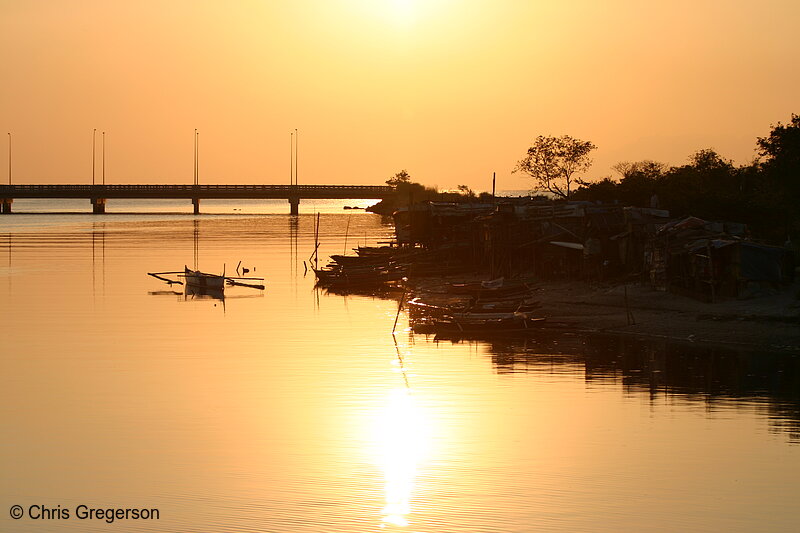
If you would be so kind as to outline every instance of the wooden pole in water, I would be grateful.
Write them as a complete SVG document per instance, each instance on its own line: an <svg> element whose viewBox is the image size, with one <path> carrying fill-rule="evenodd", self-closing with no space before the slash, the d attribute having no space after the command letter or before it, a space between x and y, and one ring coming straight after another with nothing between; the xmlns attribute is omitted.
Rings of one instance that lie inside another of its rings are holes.
<svg viewBox="0 0 800 533"><path fill-rule="evenodd" d="M349 227L351 219L351 215L349 215L347 220L347 224L346 229L344 240L343 255L346 255L347 243L348 236L349 232Z"/></svg>
<svg viewBox="0 0 800 533"><path fill-rule="evenodd" d="M627 283L624 286L624 300L626 311L626 319L627 325L635 325L636 323L633 314L630 309L629 305L627 289Z"/></svg>
<svg viewBox="0 0 800 533"><path fill-rule="evenodd" d="M315 249L314 253L315 265L315 269L318 269L318 259L319 237L320 215L319 211L317 214L315 228Z"/></svg>
<svg viewBox="0 0 800 533"><path fill-rule="evenodd" d="M710 293L711 303L715 303L716 299L715 296L715 288L714 265L712 259L712 250L710 241L706 244L708 259L709 279L710 289Z"/></svg>
<svg viewBox="0 0 800 533"><path fill-rule="evenodd" d="M400 311L401 311L405 299L406 291L404 290L399 303L397 311L392 330L392 334L394 334L398 320Z"/></svg>

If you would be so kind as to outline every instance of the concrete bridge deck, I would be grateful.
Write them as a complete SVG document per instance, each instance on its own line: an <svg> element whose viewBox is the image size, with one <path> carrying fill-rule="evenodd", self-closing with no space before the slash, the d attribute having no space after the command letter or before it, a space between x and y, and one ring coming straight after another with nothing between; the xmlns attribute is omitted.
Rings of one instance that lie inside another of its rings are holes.
<svg viewBox="0 0 800 533"><path fill-rule="evenodd" d="M85 198L91 201L94 213L104 213L106 201L113 198L158 199L190 199L194 206L194 212L199 213L200 199L288 199L292 214L298 214L300 199L383 199L394 194L394 187L386 186L343 185L0 185L1 213L11 213L13 200L19 198L71 199Z"/></svg>

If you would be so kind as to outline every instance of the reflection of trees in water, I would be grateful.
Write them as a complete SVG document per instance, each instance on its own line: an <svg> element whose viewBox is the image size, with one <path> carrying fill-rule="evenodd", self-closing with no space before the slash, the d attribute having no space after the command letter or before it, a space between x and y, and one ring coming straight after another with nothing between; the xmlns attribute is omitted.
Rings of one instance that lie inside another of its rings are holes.
<svg viewBox="0 0 800 533"><path fill-rule="evenodd" d="M659 394L678 395L689 401L704 401L710 409L739 399L763 404L772 427L776 430L789 432L791 440L800 440L800 356L793 354L747 351L662 340L649 340L618 336L548 335L534 339L494 341L487 343L497 373L528 372L584 372L586 380L594 384L621 383L629 392L646 391L653 397Z"/></svg>

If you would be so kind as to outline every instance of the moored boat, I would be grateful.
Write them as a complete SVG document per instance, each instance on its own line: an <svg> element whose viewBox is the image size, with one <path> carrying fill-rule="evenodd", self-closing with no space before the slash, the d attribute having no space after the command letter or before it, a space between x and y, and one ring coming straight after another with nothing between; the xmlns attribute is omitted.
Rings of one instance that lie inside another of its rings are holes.
<svg viewBox="0 0 800 533"><path fill-rule="evenodd" d="M220 275L206 273L196 270L192 270L185 266L185 270L184 277L186 285L194 288L224 291L224 286L225 278L224 274Z"/></svg>
<svg viewBox="0 0 800 533"><path fill-rule="evenodd" d="M441 316L430 316L412 323L413 330L418 333L437 333L451 332L481 334L491 334L533 331L545 321L544 317L535 316L531 313L525 312L514 312L512 313L452 313Z"/></svg>

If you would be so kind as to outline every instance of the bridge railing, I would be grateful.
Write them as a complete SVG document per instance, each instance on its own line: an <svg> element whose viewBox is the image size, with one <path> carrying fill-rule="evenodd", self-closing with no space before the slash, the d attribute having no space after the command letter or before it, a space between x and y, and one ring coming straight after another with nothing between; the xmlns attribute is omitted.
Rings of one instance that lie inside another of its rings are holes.
<svg viewBox="0 0 800 533"><path fill-rule="evenodd" d="M328 185L192 185L0 185L0 198L88 198L92 199L105 198L284 198L384 198L393 194L394 188L388 186Z"/></svg>
<svg viewBox="0 0 800 533"><path fill-rule="evenodd" d="M395 187L387 186L353 185L179 185L150 185L146 184L138 185L66 185L54 184L52 185L0 185L0 191L7 192L48 192L63 191L78 192L109 191L136 191L140 190L153 191L192 191L196 190L205 191L232 190L298 191L298 192L307 191L334 190L338 191L347 190L372 191L379 192L384 194L393 192Z"/></svg>

